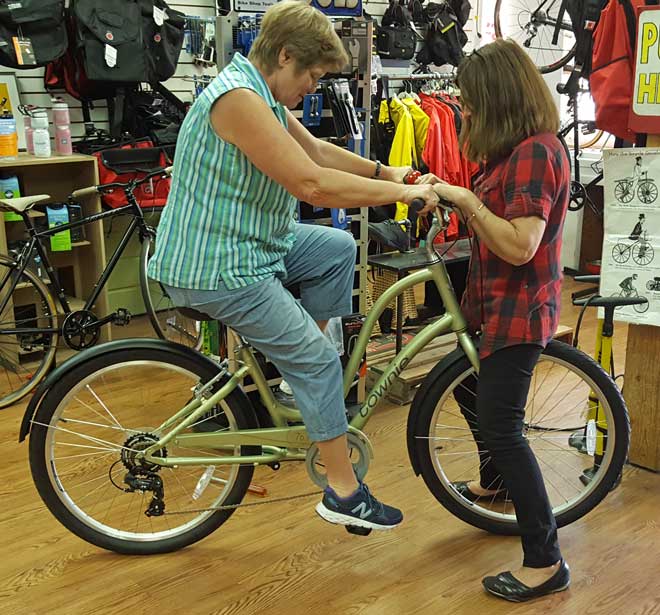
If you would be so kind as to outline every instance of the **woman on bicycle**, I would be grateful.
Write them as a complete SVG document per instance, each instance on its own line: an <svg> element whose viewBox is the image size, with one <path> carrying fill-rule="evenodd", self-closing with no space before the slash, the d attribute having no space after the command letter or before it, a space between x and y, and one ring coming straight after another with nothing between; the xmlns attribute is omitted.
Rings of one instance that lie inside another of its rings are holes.
<svg viewBox="0 0 660 615"><path fill-rule="evenodd" d="M178 138L171 191L159 226L156 251L149 265L150 276L163 282L175 304L196 308L230 327L273 362L292 389L310 438L318 443L330 484L316 510L324 519L336 523L388 530L402 521L400 510L381 504L355 476L347 449L347 424L340 357L322 331L330 318L351 313L356 249L351 234L327 227L295 223L297 199L327 208L350 208L424 199L429 211L439 200L431 186L407 186L402 183L408 168L385 167L313 137L288 110L299 105L306 94L315 92L323 74L342 70L350 61L328 17L303 2L287 1L274 5L265 13L259 34L247 59L239 53L194 103L185 120ZM284 284L299 286L302 300L297 303Z"/></svg>
<svg viewBox="0 0 660 615"><path fill-rule="evenodd" d="M532 371L544 346L549 342L558 325L561 278L560 258L562 229L569 198L570 168L563 147L555 135L559 126L558 111L546 84L527 54L515 42L500 39L473 52L459 67L457 76L465 118L460 139L470 159L482 164L482 172L475 178L474 191L446 184L429 175L420 180L433 184L439 196L456 204L475 237L463 308L472 331L478 333L481 363L476 398L467 392L455 395L469 424L480 452L480 479L453 485L461 496L471 501L508 497L513 501L521 533L524 556L522 568L482 580L487 591L512 601L523 601L568 588L569 570L561 555L554 518L537 461L524 436L524 415Z"/></svg>

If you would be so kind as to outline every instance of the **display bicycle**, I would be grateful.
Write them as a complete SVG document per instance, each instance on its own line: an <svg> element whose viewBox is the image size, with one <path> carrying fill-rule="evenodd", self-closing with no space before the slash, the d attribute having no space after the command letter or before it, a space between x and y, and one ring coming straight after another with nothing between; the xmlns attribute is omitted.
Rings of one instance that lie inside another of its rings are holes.
<svg viewBox="0 0 660 615"><path fill-rule="evenodd" d="M219 364L190 348L161 340L129 340L113 342L82 352L57 369L40 385L27 409L21 427L21 442L29 435L30 468L37 490L52 514L71 532L98 546L126 554L152 554L172 551L196 542L223 525L236 509L313 495L299 494L288 484L285 498L244 503L256 465L279 469L284 462L303 463L311 480L320 488L327 484L317 445L309 440L299 411L279 404L274 395L249 344L238 337L234 356ZM378 317L405 289L433 280L446 307L446 314L423 328L389 363L349 422L348 440L354 469L361 480L366 476L374 450L364 430L396 379L418 353L442 333L454 333L458 347L438 362L417 391L407 419L407 446L412 467L442 506L469 524L498 534L519 534L512 502L488 496L469 503L454 486L458 481L477 479L480 463L476 443L453 393L479 372L478 351L467 329L442 258L433 251L433 238L448 225L447 205L438 210L427 241L428 266L395 283L375 302L355 343L344 373L344 393L349 391ZM542 353L532 378L523 431L544 472L551 504L560 528L582 517L605 497L621 472L628 451L629 423L625 402L613 381L593 359L568 345L553 340ZM592 448L603 452L599 460L578 452L568 443L569 436L595 416L598 424ZM240 386L248 375L257 388L260 406L253 405ZM579 480L585 470L596 465L593 477L586 486ZM346 527L352 533L368 533L359 528Z"/></svg>
<svg viewBox="0 0 660 615"><path fill-rule="evenodd" d="M605 371L609 372L614 382L624 374L616 375L613 350L614 328L614 311L621 308L632 306L635 311L642 313L648 309L648 299L638 296L637 292L629 293L621 292L605 298L599 294L600 274L575 276L575 281L597 285L591 288L573 293L572 298L574 305L582 308L577 321L573 341L573 346L579 349L579 335L584 314L589 307L601 308L603 317L598 319L594 357ZM593 446L594 466L585 469L580 479L585 484L592 480L594 474L598 468L603 452L599 447L602 442L589 437L589 429L608 428L598 419L599 407L595 402L591 407L591 414L588 418L587 425L571 434L569 438L569 444L582 454L589 454L589 446Z"/></svg>
<svg viewBox="0 0 660 615"><path fill-rule="evenodd" d="M658 195L658 189L654 179L648 177L648 171L642 171L639 178L628 177L619 179L615 181L614 192L615 198L620 202L625 204L631 202L636 193L639 200L645 204L650 204L654 203Z"/></svg>
<svg viewBox="0 0 660 615"><path fill-rule="evenodd" d="M174 310L174 306L161 285L147 279L147 263L153 249L155 230L149 225L151 211L140 207L134 196L135 189L140 185L168 175L171 168L153 170L142 178L123 183L112 183L75 190L70 197L72 201L101 193L118 190L124 191L127 204L121 207L83 217L73 222L42 230L36 228L30 213L36 204L51 200L47 194L11 199L0 199L0 210L10 211L21 216L29 237L14 256L0 255L0 408L11 405L32 391L55 362L58 340L61 336L69 348L80 351L98 343L102 327L109 323L124 325L131 320L131 313L121 307L111 314L100 317L93 312L94 305L133 236L137 234L142 248L138 262L140 287L145 308L155 333L160 337L193 346L199 344L199 332L195 323L186 319ZM113 220L120 216L130 217L128 227L82 308L74 310L64 293L58 274L52 264L45 246L50 237L58 233L103 220ZM33 266L35 255L41 259L41 272Z"/></svg>
<svg viewBox="0 0 660 615"><path fill-rule="evenodd" d="M648 238L647 232L643 231L639 237L634 242L630 244L619 242L614 245L612 249L612 259L618 264L626 263L632 255L633 261L640 266L645 266L651 263L654 257L654 249Z"/></svg>

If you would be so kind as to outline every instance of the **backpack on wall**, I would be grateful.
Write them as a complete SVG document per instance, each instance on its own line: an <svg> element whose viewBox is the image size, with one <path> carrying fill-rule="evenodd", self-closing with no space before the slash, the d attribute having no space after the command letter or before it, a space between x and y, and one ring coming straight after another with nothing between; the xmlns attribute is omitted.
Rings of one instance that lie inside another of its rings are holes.
<svg viewBox="0 0 660 615"><path fill-rule="evenodd" d="M429 24L424 45L418 54L416 60L423 65L434 64L438 66L449 64L457 66L464 56L463 48L469 39L463 29L463 26L467 21L471 7L466 0L459 0L451 3L443 0L439 3L430 2L425 9ZM460 12L460 18L455 12Z"/></svg>
<svg viewBox="0 0 660 615"><path fill-rule="evenodd" d="M636 7L645 5L643 0L609 0L594 31L590 87L595 106L595 118L597 127L627 141L635 141L636 134L628 128L628 120L633 94L633 85L636 39Z"/></svg>
<svg viewBox="0 0 660 615"><path fill-rule="evenodd" d="M65 22L65 0L0 0L0 65L16 69L30 69L44 65L62 56L66 51L68 40ZM29 39L34 56L32 59L24 58L24 63L20 63L14 43L14 39L20 38Z"/></svg>

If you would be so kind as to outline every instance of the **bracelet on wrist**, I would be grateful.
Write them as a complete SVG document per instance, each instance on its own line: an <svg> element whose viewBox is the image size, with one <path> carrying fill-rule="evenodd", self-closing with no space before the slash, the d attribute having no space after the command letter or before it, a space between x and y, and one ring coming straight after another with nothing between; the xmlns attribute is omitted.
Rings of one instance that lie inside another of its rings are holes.
<svg viewBox="0 0 660 615"><path fill-rule="evenodd" d="M372 176L373 179L377 179L381 177L380 176L382 171L382 163L378 160L375 161L376 166L374 174Z"/></svg>
<svg viewBox="0 0 660 615"><path fill-rule="evenodd" d="M471 216L467 219L466 224L468 224L472 222L474 218L476 218L478 212L483 208L484 208L484 204L482 201L479 206L475 212L472 212Z"/></svg>

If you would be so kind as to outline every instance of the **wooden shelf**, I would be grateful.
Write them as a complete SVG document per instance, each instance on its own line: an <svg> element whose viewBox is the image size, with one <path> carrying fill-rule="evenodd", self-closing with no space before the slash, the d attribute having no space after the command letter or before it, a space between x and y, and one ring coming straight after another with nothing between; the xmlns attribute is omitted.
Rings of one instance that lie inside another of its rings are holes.
<svg viewBox="0 0 660 615"><path fill-rule="evenodd" d="M25 153L20 153L16 159L12 160L4 160L0 161L0 169L6 168L48 165L68 163L75 163L95 161L95 157L79 154L75 154L68 156L52 156L48 158L41 158Z"/></svg>

